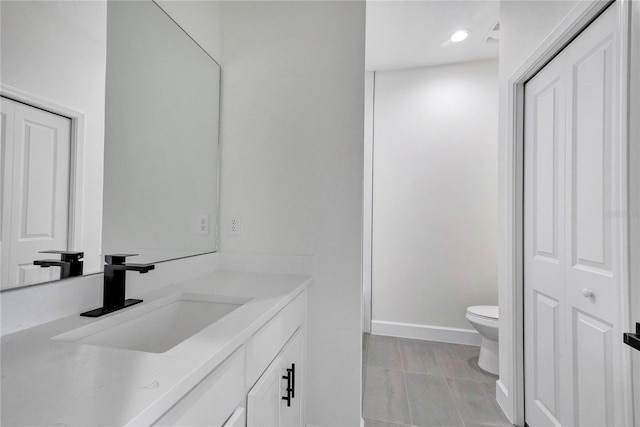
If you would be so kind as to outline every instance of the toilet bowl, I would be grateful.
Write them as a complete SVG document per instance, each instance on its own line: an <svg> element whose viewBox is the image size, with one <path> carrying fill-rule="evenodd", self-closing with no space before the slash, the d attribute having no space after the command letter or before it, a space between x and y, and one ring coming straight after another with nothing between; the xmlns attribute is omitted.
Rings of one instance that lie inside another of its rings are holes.
<svg viewBox="0 0 640 427"><path fill-rule="evenodd" d="M498 331L498 306L472 306L467 308L466 318L479 333L482 337L482 341L478 364L481 369L497 376L499 369L498 344L498 340L499 336Z"/></svg>

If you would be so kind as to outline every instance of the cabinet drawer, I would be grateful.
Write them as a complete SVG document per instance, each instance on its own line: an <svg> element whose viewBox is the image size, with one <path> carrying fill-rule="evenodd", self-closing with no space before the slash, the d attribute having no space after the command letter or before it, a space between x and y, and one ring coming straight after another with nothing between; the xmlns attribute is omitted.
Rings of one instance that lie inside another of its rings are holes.
<svg viewBox="0 0 640 427"><path fill-rule="evenodd" d="M293 334L303 323L305 318L306 302L306 292L303 292L284 308L265 325L252 336L247 343L246 348L246 358L247 362L246 381L247 388L251 388L281 350Z"/></svg>
<svg viewBox="0 0 640 427"><path fill-rule="evenodd" d="M153 424L157 426L220 426L224 424L244 399L244 369L245 349L241 347L219 366L209 374L159 419Z"/></svg>

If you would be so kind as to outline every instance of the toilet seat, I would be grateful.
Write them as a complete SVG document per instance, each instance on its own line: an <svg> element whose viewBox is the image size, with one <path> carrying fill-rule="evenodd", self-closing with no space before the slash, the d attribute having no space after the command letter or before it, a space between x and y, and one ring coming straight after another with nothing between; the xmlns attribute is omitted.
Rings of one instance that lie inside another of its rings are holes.
<svg viewBox="0 0 640 427"><path fill-rule="evenodd" d="M467 308L466 318L482 337L481 347L478 362L478 366L482 369L494 375L498 375L499 369L499 348L498 350L499 331L498 306L472 306Z"/></svg>
<svg viewBox="0 0 640 427"><path fill-rule="evenodd" d="M499 320L499 315L498 306L482 305L484 306L472 306L467 308L467 314L491 320Z"/></svg>

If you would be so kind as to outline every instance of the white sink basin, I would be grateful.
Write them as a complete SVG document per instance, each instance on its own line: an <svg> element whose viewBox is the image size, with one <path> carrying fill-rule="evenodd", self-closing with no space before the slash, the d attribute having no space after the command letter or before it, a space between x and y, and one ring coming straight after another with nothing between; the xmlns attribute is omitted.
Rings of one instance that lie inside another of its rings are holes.
<svg viewBox="0 0 640 427"><path fill-rule="evenodd" d="M138 305L113 314L82 327L54 337L51 339L101 346L155 353L164 353L208 326L214 323L241 306L251 299L214 295L181 293L155 301Z"/></svg>

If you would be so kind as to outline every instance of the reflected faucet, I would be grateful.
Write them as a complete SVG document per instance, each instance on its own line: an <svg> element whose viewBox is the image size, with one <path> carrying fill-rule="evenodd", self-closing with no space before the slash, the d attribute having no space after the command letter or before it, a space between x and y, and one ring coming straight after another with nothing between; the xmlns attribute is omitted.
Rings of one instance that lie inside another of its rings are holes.
<svg viewBox="0 0 640 427"><path fill-rule="evenodd" d="M155 264L125 264L126 257L135 256L138 254L113 254L105 256L103 296L103 307L81 313L81 316L90 317L98 317L142 302L144 300L136 299L125 299L126 281L126 271L136 271L143 274L155 268Z"/></svg>
<svg viewBox="0 0 640 427"><path fill-rule="evenodd" d="M79 261L85 256L83 252L51 250L45 251L41 251L38 253L58 254L62 256L60 260L47 259L43 260L36 260L32 263L43 268L52 267L60 267L61 270L60 275L60 279L78 276L82 276L83 272L83 261Z"/></svg>

